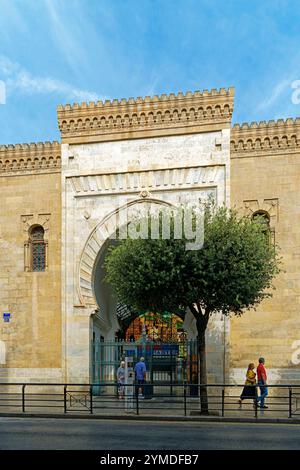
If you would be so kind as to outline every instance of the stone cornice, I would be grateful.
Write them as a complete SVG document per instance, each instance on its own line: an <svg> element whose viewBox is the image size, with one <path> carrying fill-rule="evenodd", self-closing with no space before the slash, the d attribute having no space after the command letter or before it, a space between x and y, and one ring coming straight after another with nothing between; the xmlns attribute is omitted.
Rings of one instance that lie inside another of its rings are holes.
<svg viewBox="0 0 300 470"><path fill-rule="evenodd" d="M240 125L236 123L231 130L231 158L247 157L251 157L263 155L271 155L293 153L300 151L300 118L293 119L289 118L285 120L281 119L274 121L263 121L258 123L254 122L250 124L246 123Z"/></svg>
<svg viewBox="0 0 300 470"><path fill-rule="evenodd" d="M60 104L57 109L59 128L61 132L62 143L73 143L98 142L176 135L219 130L230 127L231 118L233 110L234 92L233 88L226 89L222 88L220 90L200 91L157 96L133 99L133 98L93 103L95 102L61 106Z"/></svg>
<svg viewBox="0 0 300 470"><path fill-rule="evenodd" d="M26 144L6 145L0 145L0 174L2 175L26 174L31 173L42 173L52 171L57 171L61 166L61 147L59 142L56 141L52 142L43 142Z"/></svg>

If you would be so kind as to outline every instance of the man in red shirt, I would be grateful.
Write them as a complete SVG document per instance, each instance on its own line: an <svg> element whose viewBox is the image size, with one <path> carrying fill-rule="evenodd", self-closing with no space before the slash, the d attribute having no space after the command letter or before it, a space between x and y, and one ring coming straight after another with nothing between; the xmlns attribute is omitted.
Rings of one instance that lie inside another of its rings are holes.
<svg viewBox="0 0 300 470"><path fill-rule="evenodd" d="M265 399L268 395L267 380L267 373L264 364L265 364L265 360L263 357L259 358L259 364L257 367L257 374L258 384L260 388L260 398L259 396L257 400L259 408L264 408L264 409L268 408L265 404Z"/></svg>

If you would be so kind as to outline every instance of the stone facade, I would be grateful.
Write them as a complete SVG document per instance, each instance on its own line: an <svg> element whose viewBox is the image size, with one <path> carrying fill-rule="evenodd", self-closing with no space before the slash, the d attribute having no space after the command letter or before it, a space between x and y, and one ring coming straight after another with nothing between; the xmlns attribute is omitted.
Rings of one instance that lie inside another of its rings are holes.
<svg viewBox="0 0 300 470"><path fill-rule="evenodd" d="M0 246L1 282L0 297L1 311L0 338L5 351L6 358L0 369L0 377L16 380L37 378L36 370L44 370L46 378L55 376L56 380L61 378L61 240L61 194L60 145L56 142L51 143L9 146L0 146L0 181L1 193L0 216ZM48 263L45 272L29 272L26 268L26 246L28 242L30 227L39 224L45 229L45 240L48 246ZM2 312L11 312L11 322L3 323Z"/></svg>
<svg viewBox="0 0 300 470"><path fill-rule="evenodd" d="M151 206L175 206L184 201L200 201L212 194L218 204L234 205L243 213L251 214L259 210L268 212L274 240L281 246L285 271L277 278L275 296L262 304L256 312L247 312L243 318L224 321L217 316L212 320L208 333L208 358L209 380L223 380L223 371L234 380L241 380L241 370L260 355L265 355L271 368L274 381L297 379L295 367L291 361L293 343L297 338L298 325L300 233L298 229L298 209L300 120L291 120L231 127L234 92L231 88L174 95L59 106L58 114L61 142L0 147L0 182L1 194L0 217L1 310L0 327L0 380L65 381L86 382L91 379L91 343L94 338L113 339L118 326L115 301L104 284L102 264L111 236L122 217L130 217L141 208ZM46 247L46 271L33 273L30 268L30 229L38 225L44 228ZM190 339L196 335L192 317L187 316L185 323ZM2 317L3 312L11 312L11 322L4 323Z"/></svg>
<svg viewBox="0 0 300 470"><path fill-rule="evenodd" d="M300 291L299 279L300 263L300 233L299 229L300 217L299 199L300 195L300 119L283 120L248 124L235 125L231 132L231 204L247 215L259 210L268 212L274 241L279 245L283 263L283 271L274 282L276 289L273 293L273 298L265 301L254 311L246 312L242 318L232 319L230 338L231 375L237 380L242 378L246 364L255 360L260 356L265 356L270 372L270 381L292 382L300 380L299 365L293 363L292 359L296 343L299 339L300 325L299 307Z"/></svg>

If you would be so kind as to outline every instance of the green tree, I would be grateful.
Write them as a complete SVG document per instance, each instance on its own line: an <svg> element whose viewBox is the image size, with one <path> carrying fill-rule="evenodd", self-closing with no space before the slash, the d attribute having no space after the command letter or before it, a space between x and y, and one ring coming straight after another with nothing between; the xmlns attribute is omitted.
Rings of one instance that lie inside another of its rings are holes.
<svg viewBox="0 0 300 470"><path fill-rule="evenodd" d="M125 304L142 311L162 312L166 311L171 312L186 311L188 307L196 320L198 336L198 348L200 363L200 381L203 385L207 383L205 334L210 317L218 311L227 316L232 315L241 316L244 311L256 307L263 299L271 296L272 280L279 271L280 262L276 249L271 243L262 224L247 217L239 217L235 211L224 207L216 208L211 206L206 208L204 218L204 242L202 248L195 250L187 250L187 241L185 237L178 239L174 239L174 216L172 220L172 228L170 239L163 239L160 232L158 239L125 239L117 246L112 248L105 259L106 279L112 286L119 300ZM207 387L200 387L202 413L208 413Z"/></svg>

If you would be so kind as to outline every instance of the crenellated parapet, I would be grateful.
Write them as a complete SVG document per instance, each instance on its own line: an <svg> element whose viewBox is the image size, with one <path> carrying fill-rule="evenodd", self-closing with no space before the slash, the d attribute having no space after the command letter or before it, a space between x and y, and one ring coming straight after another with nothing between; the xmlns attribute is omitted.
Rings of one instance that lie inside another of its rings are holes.
<svg viewBox="0 0 300 470"><path fill-rule="evenodd" d="M231 158L253 156L265 154L272 154L292 152L299 152L300 148L300 118L294 119L290 118L285 120L281 119L274 121L263 121L258 123L254 122L250 124L246 123L240 125L236 123L231 130Z"/></svg>
<svg viewBox="0 0 300 470"><path fill-rule="evenodd" d="M218 130L230 127L234 98L234 88L216 90L216 89L192 92L156 96L133 99L110 100L70 105L59 105L57 109L59 128L61 132L62 143L73 143L98 142L185 134Z"/></svg>
<svg viewBox="0 0 300 470"><path fill-rule="evenodd" d="M61 147L59 142L56 141L52 142L43 142L26 144L6 145L0 145L0 174L31 173L38 173L59 170L61 166Z"/></svg>

